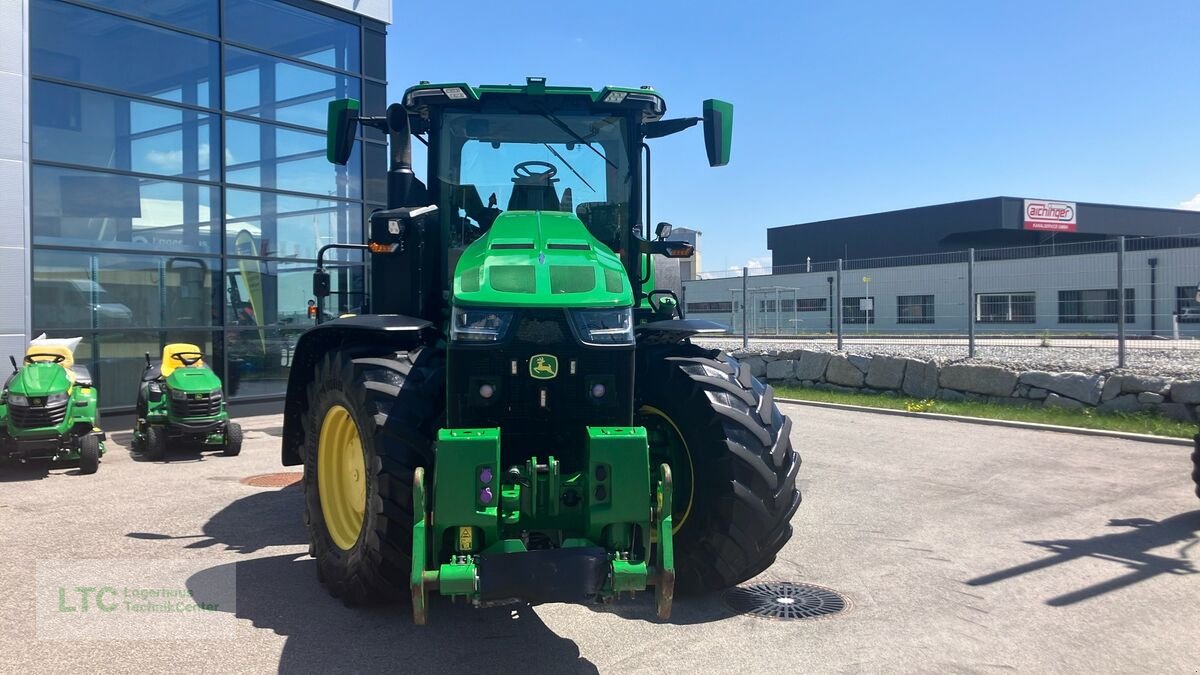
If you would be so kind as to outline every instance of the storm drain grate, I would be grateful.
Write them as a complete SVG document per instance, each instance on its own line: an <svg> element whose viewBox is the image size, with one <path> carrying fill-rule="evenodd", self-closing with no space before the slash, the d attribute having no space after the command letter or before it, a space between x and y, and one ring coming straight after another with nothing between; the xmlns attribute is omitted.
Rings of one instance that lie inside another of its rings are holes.
<svg viewBox="0 0 1200 675"><path fill-rule="evenodd" d="M817 618L841 613L849 607L848 599L835 591L815 585L789 582L761 582L735 587L726 593L725 600L732 609L746 615L784 620Z"/></svg>
<svg viewBox="0 0 1200 675"><path fill-rule="evenodd" d="M283 488L298 482L303 478L303 472L282 472L257 475L248 477L241 480L243 484L255 487L272 488Z"/></svg>

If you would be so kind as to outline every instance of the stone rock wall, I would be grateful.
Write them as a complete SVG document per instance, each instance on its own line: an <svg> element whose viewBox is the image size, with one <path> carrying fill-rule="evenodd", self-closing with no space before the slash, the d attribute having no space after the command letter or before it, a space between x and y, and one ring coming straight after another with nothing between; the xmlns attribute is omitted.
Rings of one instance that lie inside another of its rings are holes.
<svg viewBox="0 0 1200 675"><path fill-rule="evenodd" d="M868 356L816 350L801 350L781 353L733 355L750 363L753 374L769 382L793 384L812 388L841 391L884 392L924 399L971 401L1079 409L1092 408L1104 412L1154 411L1179 421L1196 422L1200 416L1200 380L1172 380L1168 378L1137 375L1028 371L1021 372L992 365L950 364L887 356Z"/></svg>

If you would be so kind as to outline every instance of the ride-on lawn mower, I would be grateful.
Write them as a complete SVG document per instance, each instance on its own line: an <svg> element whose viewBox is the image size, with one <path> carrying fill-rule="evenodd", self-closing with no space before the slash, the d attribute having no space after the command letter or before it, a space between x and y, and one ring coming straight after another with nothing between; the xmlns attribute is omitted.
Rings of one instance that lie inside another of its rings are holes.
<svg viewBox="0 0 1200 675"><path fill-rule="evenodd" d="M344 165L354 148L358 123L383 130L390 136L389 209L372 214L367 245L328 245L370 251L369 313L324 322L303 334L294 351L287 392L281 462L304 467L306 518L320 581L351 605L411 597L415 621L425 622L427 595L434 592L475 603L604 601L654 588L658 616L668 618L675 592L704 592L729 587L765 571L792 533L790 521L802 498L795 486L800 459L790 446L790 422L775 405L772 391L730 356L690 343L691 336L724 331L719 324L685 319L674 292L656 288L652 256L689 257L691 245L668 240L670 226L662 222L650 235L648 141L703 123L710 165L728 162L733 106L706 100L703 117L663 120L665 102L653 88L556 88L532 77L524 86L417 85L381 117L360 117L357 100L330 103L328 157ZM412 135L428 143L428 187L414 176L411 163ZM330 277L318 261L313 290L320 304L330 297Z"/></svg>
<svg viewBox="0 0 1200 675"><path fill-rule="evenodd" d="M163 349L161 362L153 362L148 352L137 403L137 417L133 439L133 449L147 459L158 460L165 456L168 443L180 443L207 448L220 448L225 456L234 456L240 454L242 443L242 430L237 423L231 421L225 407L221 380L203 361L203 354L196 345L178 343L166 345Z"/></svg>
<svg viewBox="0 0 1200 675"><path fill-rule="evenodd" d="M98 395L87 369L74 363L73 350L79 338L66 340L37 338L32 341L20 366L10 357L14 372L5 383L0 403L0 459L24 461L35 459L78 462L80 474L92 474L98 470L100 458L105 452L104 444L105 436L98 426Z"/></svg>

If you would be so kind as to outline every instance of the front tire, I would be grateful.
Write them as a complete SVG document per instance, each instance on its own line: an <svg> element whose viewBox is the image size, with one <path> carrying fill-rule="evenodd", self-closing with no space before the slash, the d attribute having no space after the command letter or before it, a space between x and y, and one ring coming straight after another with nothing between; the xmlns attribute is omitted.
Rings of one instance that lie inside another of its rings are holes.
<svg viewBox="0 0 1200 675"><path fill-rule="evenodd" d="M148 425L145 429L145 436L146 436L144 457L152 461L160 461L165 457L167 440L165 431L162 427L154 425Z"/></svg>
<svg viewBox="0 0 1200 675"><path fill-rule="evenodd" d="M79 470L81 475L88 475L96 473L98 471L100 459L100 441L98 437L94 435L87 435L79 438Z"/></svg>
<svg viewBox="0 0 1200 675"><path fill-rule="evenodd" d="M239 424L231 422L227 424L225 436L225 444L222 453L225 456L236 456L240 454L242 448L243 438L243 431Z"/></svg>
<svg viewBox="0 0 1200 675"><path fill-rule="evenodd" d="M775 406L773 389L752 377L748 368L725 354L688 345L646 348L638 357L638 421L656 442L651 448L654 462L667 461L676 477L675 548L678 590L682 593L702 593L728 588L753 577L769 567L792 533L790 521L802 499L795 480L802 461L790 443L791 422Z"/></svg>
<svg viewBox="0 0 1200 675"><path fill-rule="evenodd" d="M433 438L444 403L442 358L428 349L377 356L342 351L329 353L319 364L307 391L308 409L303 413L305 518L320 580L348 605L379 604L409 598L412 540L412 481L415 468L433 466Z"/></svg>

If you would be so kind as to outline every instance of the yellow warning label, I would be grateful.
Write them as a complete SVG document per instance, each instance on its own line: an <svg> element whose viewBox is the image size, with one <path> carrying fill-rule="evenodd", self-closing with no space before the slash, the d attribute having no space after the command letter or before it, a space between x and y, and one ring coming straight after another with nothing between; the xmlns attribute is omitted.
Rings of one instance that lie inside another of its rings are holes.
<svg viewBox="0 0 1200 675"><path fill-rule="evenodd" d="M469 551L473 549L474 545L474 529L471 527L460 527L458 533L458 547L460 551Z"/></svg>

